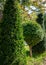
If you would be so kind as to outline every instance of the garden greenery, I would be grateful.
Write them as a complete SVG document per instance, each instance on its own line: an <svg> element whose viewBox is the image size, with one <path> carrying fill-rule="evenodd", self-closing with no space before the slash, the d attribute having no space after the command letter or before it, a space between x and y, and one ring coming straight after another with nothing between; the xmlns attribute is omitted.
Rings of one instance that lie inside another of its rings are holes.
<svg viewBox="0 0 46 65"><path fill-rule="evenodd" d="M25 41L26 41L28 45L34 46L35 45L41 41L43 40L44 34L43 30L40 25L36 22L32 22L31 20L31 22L29 21L28 23L24 23L23 25L24 35Z"/></svg>
<svg viewBox="0 0 46 65"><path fill-rule="evenodd" d="M0 44L0 65L26 65L25 56L25 51L23 41L23 29L21 23L22 19L21 14L21 8L19 6L19 2L18 4L17 0L16 1L14 0L6 0L6 4L5 4L3 13L3 17L1 25L1 34L0 32L1 36L1 37L0 41L1 39Z"/></svg>

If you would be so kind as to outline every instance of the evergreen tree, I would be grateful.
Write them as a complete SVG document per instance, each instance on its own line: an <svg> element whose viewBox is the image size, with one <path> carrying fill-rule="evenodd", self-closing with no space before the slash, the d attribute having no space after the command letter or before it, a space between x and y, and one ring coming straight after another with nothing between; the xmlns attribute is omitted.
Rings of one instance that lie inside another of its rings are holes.
<svg viewBox="0 0 46 65"><path fill-rule="evenodd" d="M6 3L4 7L3 15L3 19L1 25L1 35L0 48L0 65L26 65L25 62L25 51L23 41L23 31L21 23L22 21L21 12L21 8L19 6L19 2L18 4L17 0L6 0Z"/></svg>
<svg viewBox="0 0 46 65"><path fill-rule="evenodd" d="M32 47L36 45L41 41L43 40L44 34L43 35L44 32L40 25L36 22L28 21L28 23L24 23L23 26L23 28L24 32L23 30L24 35L24 39L27 43L29 46L30 52L30 56L32 56Z"/></svg>

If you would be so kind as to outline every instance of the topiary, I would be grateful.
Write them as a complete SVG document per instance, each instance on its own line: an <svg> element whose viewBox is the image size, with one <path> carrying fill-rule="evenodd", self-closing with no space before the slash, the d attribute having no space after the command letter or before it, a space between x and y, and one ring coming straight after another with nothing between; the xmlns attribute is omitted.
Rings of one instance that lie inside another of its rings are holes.
<svg viewBox="0 0 46 65"><path fill-rule="evenodd" d="M23 41L23 29L21 23L22 19L21 14L21 8L18 6L20 6L18 2L16 1L18 0L6 0L6 3L4 7L3 15L3 19L1 25L1 33L0 46L0 65L26 65L25 58L25 51Z"/></svg>
<svg viewBox="0 0 46 65"><path fill-rule="evenodd" d="M29 23L24 23L23 25L23 29L24 31L23 32L25 40L29 46L30 48L31 49L32 49L32 47L38 43L43 40L44 34L44 33L41 27L38 23L34 22L30 22L29 20ZM32 55L31 51L32 53L32 51L30 49L30 57Z"/></svg>

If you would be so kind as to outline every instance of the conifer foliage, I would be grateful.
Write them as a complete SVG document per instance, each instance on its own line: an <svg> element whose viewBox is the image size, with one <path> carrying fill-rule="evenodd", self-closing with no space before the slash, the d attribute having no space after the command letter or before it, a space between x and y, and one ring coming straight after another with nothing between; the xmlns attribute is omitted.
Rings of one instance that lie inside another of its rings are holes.
<svg viewBox="0 0 46 65"><path fill-rule="evenodd" d="M41 41L43 40L44 36L43 32L44 34L44 32L40 25L36 22L29 21L29 23L27 23L23 24L24 36L25 40L29 46L30 52L30 56L32 56L32 47L36 45Z"/></svg>
<svg viewBox="0 0 46 65"><path fill-rule="evenodd" d="M25 62L25 58L24 60L25 56L25 51L23 41L23 31L21 23L22 19L21 15L20 17L21 14L21 10L17 1L15 0L6 0L6 3L4 7L3 15L3 19L1 25L1 29L2 29L1 33L1 37L0 50L0 65L26 65Z"/></svg>

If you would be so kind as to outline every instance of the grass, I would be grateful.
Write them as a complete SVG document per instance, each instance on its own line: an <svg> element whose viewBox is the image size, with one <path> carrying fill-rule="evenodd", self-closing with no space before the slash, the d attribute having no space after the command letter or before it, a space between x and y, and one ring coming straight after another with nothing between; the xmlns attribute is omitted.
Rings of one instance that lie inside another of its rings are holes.
<svg viewBox="0 0 46 65"><path fill-rule="evenodd" d="M45 51L41 54L37 54L39 55L34 54L34 56L30 57L28 53L26 57L27 63L27 65L44 65L43 62L44 62L44 58L46 58L46 51ZM25 46L26 50L26 52L29 51L29 47L27 46ZM36 55L36 56L35 57L35 55ZM45 65L46 65L46 64L45 63Z"/></svg>

